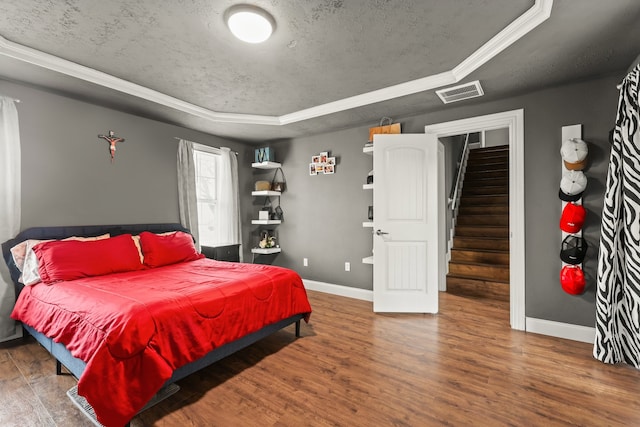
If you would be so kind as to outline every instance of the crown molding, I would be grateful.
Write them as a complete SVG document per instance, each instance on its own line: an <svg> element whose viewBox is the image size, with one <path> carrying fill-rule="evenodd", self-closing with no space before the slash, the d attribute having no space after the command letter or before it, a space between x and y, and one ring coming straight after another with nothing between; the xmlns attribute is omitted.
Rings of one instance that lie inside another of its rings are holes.
<svg viewBox="0 0 640 427"><path fill-rule="evenodd" d="M350 97L280 116L281 124L285 125L354 108L360 107L383 101L417 93L450 84L455 83L456 81L452 72L448 71L442 73L383 88L362 94Z"/></svg>
<svg viewBox="0 0 640 427"><path fill-rule="evenodd" d="M91 83L156 103L195 116L214 122L271 125L280 125L278 117L217 112L186 102L182 100L88 67L12 42L0 35L0 54L15 59Z"/></svg>
<svg viewBox="0 0 640 427"><path fill-rule="evenodd" d="M535 28L550 17L553 3L553 0L537 0L534 5L468 57L452 70L452 72L456 78L456 82L461 80L472 72L476 70Z"/></svg>
<svg viewBox="0 0 640 427"><path fill-rule="evenodd" d="M549 18L554 0L536 0L534 5L454 68L448 71L331 102L279 116L258 115L216 112L105 73L10 41L0 35L0 54L9 57L101 86L152 102L216 123L235 123L239 124L281 126L364 106L457 83Z"/></svg>

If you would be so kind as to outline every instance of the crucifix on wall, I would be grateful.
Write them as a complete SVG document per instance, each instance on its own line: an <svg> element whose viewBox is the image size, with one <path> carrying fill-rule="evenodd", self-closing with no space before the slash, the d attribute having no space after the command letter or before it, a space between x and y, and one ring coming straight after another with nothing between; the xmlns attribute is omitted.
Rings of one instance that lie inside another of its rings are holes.
<svg viewBox="0 0 640 427"><path fill-rule="evenodd" d="M107 135L98 135L98 137L103 139L109 142L109 147L111 158L111 162L113 162L116 149L116 144L119 142L124 142L125 140L126 139L120 137L116 137L114 131L110 130L109 130Z"/></svg>

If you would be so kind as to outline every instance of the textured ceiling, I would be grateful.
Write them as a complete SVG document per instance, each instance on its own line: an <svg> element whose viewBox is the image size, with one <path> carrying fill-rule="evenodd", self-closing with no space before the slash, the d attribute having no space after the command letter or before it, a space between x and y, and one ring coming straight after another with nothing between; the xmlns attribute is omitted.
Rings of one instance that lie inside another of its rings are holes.
<svg viewBox="0 0 640 427"><path fill-rule="evenodd" d="M534 5L533 0L414 0L392 1L379 0L253 1L274 15L278 25L272 39L261 45L246 44L233 38L222 21L223 12L237 1L168 0L110 1L88 0L0 0L0 35L7 41L90 68L215 112L279 116L452 70ZM640 2L636 0L554 0L550 17L462 80L480 80L487 96L466 102L479 102L622 70L640 53ZM44 87L66 95L223 136L249 140L281 138L375 122L382 116L400 116L446 108L430 90L282 126L236 124L211 120L43 68L0 54L0 78L20 81Z"/></svg>

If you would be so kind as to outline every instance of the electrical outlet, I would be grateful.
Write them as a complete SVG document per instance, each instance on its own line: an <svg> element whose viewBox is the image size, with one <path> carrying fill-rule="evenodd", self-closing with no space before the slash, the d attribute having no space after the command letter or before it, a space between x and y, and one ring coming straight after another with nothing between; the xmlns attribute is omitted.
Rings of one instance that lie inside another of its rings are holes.
<svg viewBox="0 0 640 427"><path fill-rule="evenodd" d="M346 272L350 271L350 262L345 262L345 271L348 271Z"/></svg>
<svg viewBox="0 0 640 427"><path fill-rule="evenodd" d="M308 265L308 258L303 258L303 266L307 267Z"/></svg>

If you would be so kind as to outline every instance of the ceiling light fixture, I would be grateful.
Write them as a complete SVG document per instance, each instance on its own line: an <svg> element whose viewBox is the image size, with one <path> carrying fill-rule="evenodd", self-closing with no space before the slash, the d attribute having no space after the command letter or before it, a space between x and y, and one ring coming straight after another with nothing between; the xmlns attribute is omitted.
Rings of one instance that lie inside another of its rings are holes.
<svg viewBox="0 0 640 427"><path fill-rule="evenodd" d="M232 34L239 39L248 43L261 43L267 40L271 35L275 28L275 21L272 15L260 8L250 5L234 5L225 12L225 21Z"/></svg>

